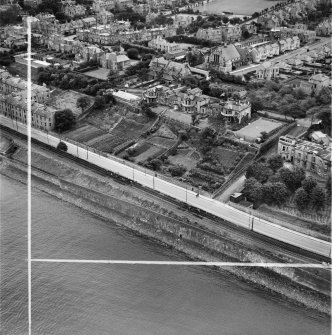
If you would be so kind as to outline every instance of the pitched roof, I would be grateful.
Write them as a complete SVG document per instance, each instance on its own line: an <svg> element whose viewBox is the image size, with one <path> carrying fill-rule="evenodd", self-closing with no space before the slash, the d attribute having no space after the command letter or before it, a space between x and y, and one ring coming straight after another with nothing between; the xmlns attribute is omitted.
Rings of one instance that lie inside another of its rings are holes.
<svg viewBox="0 0 332 335"><path fill-rule="evenodd" d="M228 44L230 45L217 47L214 53L220 53L221 55L225 60L225 61L240 58L240 55L238 51L234 45L232 44Z"/></svg>

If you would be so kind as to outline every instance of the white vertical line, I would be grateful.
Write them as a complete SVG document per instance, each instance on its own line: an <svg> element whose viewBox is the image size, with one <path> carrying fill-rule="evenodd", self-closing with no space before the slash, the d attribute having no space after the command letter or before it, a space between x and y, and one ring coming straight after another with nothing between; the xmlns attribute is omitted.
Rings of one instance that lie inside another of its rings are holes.
<svg viewBox="0 0 332 335"><path fill-rule="evenodd" d="M31 335L31 24L30 17L28 17L27 20L28 47L27 77L28 84L27 87L27 127L28 155L27 159L28 169L28 183L27 181L28 189L28 250L28 319L29 335Z"/></svg>

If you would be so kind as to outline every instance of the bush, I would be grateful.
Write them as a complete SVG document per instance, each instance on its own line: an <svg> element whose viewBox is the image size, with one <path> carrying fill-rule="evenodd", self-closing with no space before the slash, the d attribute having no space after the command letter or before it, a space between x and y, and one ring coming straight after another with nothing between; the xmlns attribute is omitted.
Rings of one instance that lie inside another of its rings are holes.
<svg viewBox="0 0 332 335"><path fill-rule="evenodd" d="M139 51L135 48L131 48L127 50L127 54L130 59L139 59Z"/></svg>
<svg viewBox="0 0 332 335"><path fill-rule="evenodd" d="M186 171L186 168L182 166L178 165L177 166L173 166L168 169L172 176L174 177L178 176L179 177L183 175Z"/></svg>

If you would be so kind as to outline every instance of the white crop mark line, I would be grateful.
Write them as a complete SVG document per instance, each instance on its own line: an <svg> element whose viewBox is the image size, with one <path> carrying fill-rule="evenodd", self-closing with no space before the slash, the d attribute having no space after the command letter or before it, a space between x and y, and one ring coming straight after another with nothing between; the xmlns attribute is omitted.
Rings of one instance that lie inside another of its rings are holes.
<svg viewBox="0 0 332 335"><path fill-rule="evenodd" d="M27 219L28 223L28 331L29 335L31 335L31 18L27 16L27 33L28 37L27 68L27 143L28 147L27 160L28 169L27 173L28 203Z"/></svg>
<svg viewBox="0 0 332 335"><path fill-rule="evenodd" d="M313 263L315 264L307 263L255 263L233 262L213 262L191 261L161 261L119 260L88 260L66 259L31 259L31 262L48 263L71 263L94 264L108 264L131 265L157 265L180 266L207 266L230 267L261 267L265 268L269 267L292 268L322 268L331 269L331 264L324 263L322 264Z"/></svg>

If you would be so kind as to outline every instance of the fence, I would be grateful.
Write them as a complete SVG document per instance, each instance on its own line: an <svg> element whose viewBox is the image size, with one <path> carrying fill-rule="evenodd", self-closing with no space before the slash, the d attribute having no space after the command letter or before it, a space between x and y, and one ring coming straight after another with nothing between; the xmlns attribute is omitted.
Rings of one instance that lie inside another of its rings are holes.
<svg viewBox="0 0 332 335"><path fill-rule="evenodd" d="M222 184L220 188L213 193L212 198L215 198L219 196L237 179L245 172L249 163L253 160L254 160L255 156L252 152L248 152L241 160L238 164L235 170L231 173L226 181Z"/></svg>
<svg viewBox="0 0 332 335"><path fill-rule="evenodd" d="M163 194L171 197L177 201L182 202L211 214L232 223L247 229L251 229L258 233L297 247L301 248L325 257L331 257L331 244L319 239L314 238L274 224L264 220L256 219L252 214L248 214L244 212L205 196L199 195L186 187L180 187L174 184L174 179L170 178L168 182L153 174L152 176L138 170L137 166L133 163L131 168L122 160L120 160L113 156L107 154L108 160L95 154L89 154L88 148L82 148L67 141L68 153L69 154L128 179L146 187L157 191ZM32 137L36 140L54 147L58 145L59 136L54 137L37 129L31 128ZM16 130L11 120L0 115L1 125ZM25 135L27 131L26 125L19 123L17 126L19 132Z"/></svg>
<svg viewBox="0 0 332 335"><path fill-rule="evenodd" d="M292 122L292 123L281 129L275 134L260 146L257 156L258 157L262 155L268 151L279 139L279 137L289 132L289 131L297 126L297 124L296 122Z"/></svg>

